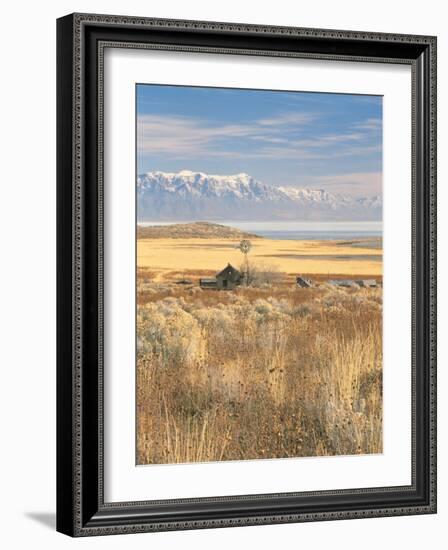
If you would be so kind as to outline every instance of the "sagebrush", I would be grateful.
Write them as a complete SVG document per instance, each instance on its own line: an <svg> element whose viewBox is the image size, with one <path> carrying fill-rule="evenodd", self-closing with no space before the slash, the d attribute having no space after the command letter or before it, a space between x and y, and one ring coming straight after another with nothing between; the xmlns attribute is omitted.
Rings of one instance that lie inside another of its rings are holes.
<svg viewBox="0 0 448 550"><path fill-rule="evenodd" d="M291 285L279 284L264 288L239 288L232 292L205 291L196 287L182 288L171 283L153 283L139 289L137 318L137 464L190 462L382 453L382 289L338 289L323 285L314 289L299 289Z"/></svg>

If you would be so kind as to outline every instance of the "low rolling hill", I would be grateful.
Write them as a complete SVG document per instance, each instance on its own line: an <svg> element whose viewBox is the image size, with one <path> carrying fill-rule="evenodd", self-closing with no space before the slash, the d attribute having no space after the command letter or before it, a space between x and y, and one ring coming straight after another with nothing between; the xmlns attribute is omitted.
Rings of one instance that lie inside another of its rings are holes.
<svg viewBox="0 0 448 550"><path fill-rule="evenodd" d="M147 226L137 225L137 239L144 239L166 238L183 239L194 238L211 239L230 239L234 240L247 239L260 239L258 235L247 233L235 228L209 222L194 222L190 223Z"/></svg>

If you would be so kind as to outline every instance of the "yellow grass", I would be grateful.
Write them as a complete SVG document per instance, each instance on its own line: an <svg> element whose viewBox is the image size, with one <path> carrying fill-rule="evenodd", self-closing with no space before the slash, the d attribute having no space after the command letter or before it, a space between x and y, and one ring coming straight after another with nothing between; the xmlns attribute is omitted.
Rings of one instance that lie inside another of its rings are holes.
<svg viewBox="0 0 448 550"><path fill-rule="evenodd" d="M239 288L233 292L203 291L194 285L186 288L169 282L146 283L147 288L139 297L137 324L137 460L138 464L190 462L329 455L378 453L382 450L382 289L338 289L323 285L314 289L298 289L286 282L263 288Z"/></svg>
<svg viewBox="0 0 448 550"><path fill-rule="evenodd" d="M335 241L322 241L253 239L250 255L251 261L264 263L276 267L280 272L289 273L327 274L335 273L348 276L357 275L382 276L382 260L378 257L382 250L344 245ZM155 272L158 280L162 279L164 274L170 271L195 270L204 270L211 274L220 270L229 262L238 267L242 260L242 254L235 246L239 243L223 239L200 239L196 238L180 239L160 238L162 239L139 239L137 245L137 264L139 268L148 268Z"/></svg>

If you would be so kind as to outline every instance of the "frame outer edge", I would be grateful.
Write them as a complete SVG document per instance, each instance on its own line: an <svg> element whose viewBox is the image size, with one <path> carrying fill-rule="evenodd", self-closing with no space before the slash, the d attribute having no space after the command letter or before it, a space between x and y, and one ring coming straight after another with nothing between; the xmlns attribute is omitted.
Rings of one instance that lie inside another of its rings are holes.
<svg viewBox="0 0 448 550"><path fill-rule="evenodd" d="M74 453L73 406L74 389L72 316L73 306L72 300L73 278L73 236L72 217L73 207L72 184L73 156L73 99L72 95L73 81L72 65L73 59L73 38L72 34L73 16L67 16L57 20L57 235L57 451L57 516L56 527L58 531L70 535L74 535L74 512L75 494L73 482L74 470L73 451Z"/></svg>
<svg viewBox="0 0 448 550"><path fill-rule="evenodd" d="M436 36L376 32L372 31L359 31L335 29L312 28L278 25L269 25L215 21L161 18L156 18L120 15L100 14L81 12L74 12L73 17L80 23L90 23L104 25L119 25L123 27L150 27L161 29L224 32L249 33L271 35L279 35L314 38L347 39L365 41L380 41L400 43L429 44L435 40Z"/></svg>

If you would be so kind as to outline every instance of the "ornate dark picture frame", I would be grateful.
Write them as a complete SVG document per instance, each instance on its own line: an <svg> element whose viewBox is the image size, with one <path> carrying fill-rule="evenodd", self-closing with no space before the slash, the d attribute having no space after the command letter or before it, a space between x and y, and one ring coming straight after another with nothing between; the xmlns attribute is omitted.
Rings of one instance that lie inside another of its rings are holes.
<svg viewBox="0 0 448 550"><path fill-rule="evenodd" d="M74 13L57 21L57 157L58 311L57 392L57 530L72 536L83 536L184 529L435 513L436 509L436 37L191 21L168 20ZM412 67L412 167L413 204L412 247L413 251L412 388L413 441L412 450L412 485L404 486L304 493L289 493L157 501L135 502L108 503L104 501L103 474L103 192L102 166L103 144L103 49L112 45L116 47L241 54L406 64Z"/></svg>

